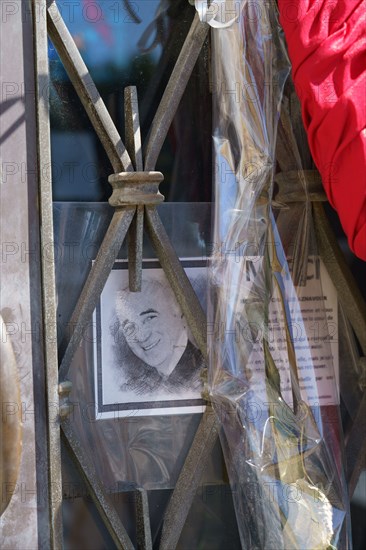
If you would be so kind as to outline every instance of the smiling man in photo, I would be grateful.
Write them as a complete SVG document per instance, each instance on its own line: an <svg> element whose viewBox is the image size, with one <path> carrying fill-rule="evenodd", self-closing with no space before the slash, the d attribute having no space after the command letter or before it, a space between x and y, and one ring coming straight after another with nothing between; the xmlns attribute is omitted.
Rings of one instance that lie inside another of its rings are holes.
<svg viewBox="0 0 366 550"><path fill-rule="evenodd" d="M186 322L173 293L169 286L153 279L142 283L143 292L131 292L127 289L118 292L116 301L117 327L115 336L116 350L119 364L123 363L126 380L121 389L131 390L139 394L144 394L151 390L160 390L172 393L181 393L187 390L197 390L201 387L200 372L203 363L201 354L189 339ZM124 342L132 354L126 353Z"/></svg>

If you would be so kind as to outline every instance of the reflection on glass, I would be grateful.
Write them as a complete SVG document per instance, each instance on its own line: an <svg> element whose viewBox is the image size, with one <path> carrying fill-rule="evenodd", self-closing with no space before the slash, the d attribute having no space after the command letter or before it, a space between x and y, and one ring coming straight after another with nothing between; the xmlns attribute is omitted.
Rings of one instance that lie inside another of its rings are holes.
<svg viewBox="0 0 366 550"><path fill-rule="evenodd" d="M161 54L161 47L166 31L163 16L170 3L151 0L140 2L123 2L123 0L80 0L74 3L67 0L56 0L59 10L95 82L99 84L119 80L119 72L127 70L136 57L144 53L146 62L155 66ZM50 59L57 59L54 48L50 45Z"/></svg>

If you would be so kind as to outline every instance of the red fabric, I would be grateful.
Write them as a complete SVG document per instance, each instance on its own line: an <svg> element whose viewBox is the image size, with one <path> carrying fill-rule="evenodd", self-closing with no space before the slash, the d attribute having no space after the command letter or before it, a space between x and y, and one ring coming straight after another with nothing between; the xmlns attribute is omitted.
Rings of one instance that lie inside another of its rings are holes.
<svg viewBox="0 0 366 550"><path fill-rule="evenodd" d="M312 155L321 175L329 201L337 211L351 248L357 256L366 261L366 67L366 2L362 0L278 0L281 24L284 30L293 72L294 83L302 105L302 113Z"/></svg>

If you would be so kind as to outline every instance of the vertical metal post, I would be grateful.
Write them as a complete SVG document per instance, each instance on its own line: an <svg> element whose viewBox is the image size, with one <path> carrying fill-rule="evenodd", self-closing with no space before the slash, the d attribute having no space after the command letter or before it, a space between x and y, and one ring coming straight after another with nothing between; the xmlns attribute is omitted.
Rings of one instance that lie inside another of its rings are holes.
<svg viewBox="0 0 366 550"><path fill-rule="evenodd" d="M143 167L142 148L139 115L137 90L135 86L130 86L125 89L124 97L125 117L125 135L126 147L134 166L136 172L143 172ZM143 205L138 205L136 209L136 213L130 228L128 236L129 240L128 249L129 271L129 286L131 291L137 292L141 291L142 281L142 259L143 237L144 215L144 209Z"/></svg>
<svg viewBox="0 0 366 550"><path fill-rule="evenodd" d="M51 167L49 108L49 99L48 95L49 85L47 30L46 18L39 15L46 14L46 0L32 0L33 16L34 64L35 72L38 174L39 190L40 237L41 249L42 309L43 317L43 343L44 349L47 429L48 467L48 488L50 527L50 537L51 549L56 550L62 548L62 490L61 467L61 451L59 417L57 404L59 400L58 391L58 367L57 346L55 272L54 252L49 250L49 245L54 242L52 203L52 183L49 174L49 170L45 171L45 167Z"/></svg>
<svg viewBox="0 0 366 550"><path fill-rule="evenodd" d="M35 69L33 20L41 23L44 15L40 9L43 3L15 0L11 2L1 2L2 12L0 23L0 87L2 91L1 112L1 133L0 238L1 248L7 252L0 263L0 308L14 352L20 383L20 401L7 404L8 415L20 411L22 419L22 449L19 474L13 485L13 494L7 508L0 519L0 546L3 550L18 548L49 548L53 545L50 525L53 520L49 513L49 472L47 451L46 390L44 335L43 329L47 323L43 321L39 198L37 159L37 144L36 91L35 74L39 75L38 87L43 89L42 68ZM8 488L1 486L1 498Z"/></svg>

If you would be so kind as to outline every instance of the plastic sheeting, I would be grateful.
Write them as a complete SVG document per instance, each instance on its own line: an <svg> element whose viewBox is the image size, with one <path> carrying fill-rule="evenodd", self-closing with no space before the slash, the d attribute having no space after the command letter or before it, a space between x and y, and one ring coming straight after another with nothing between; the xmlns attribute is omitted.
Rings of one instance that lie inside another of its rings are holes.
<svg viewBox="0 0 366 550"><path fill-rule="evenodd" d="M283 90L290 68L274 2L243 2L219 2L220 14L214 16L223 26L213 30L214 149L216 170L215 195L214 247L210 267L209 350L210 357L209 394L222 425L221 442L230 479L242 548L268 548L319 549L351 547L347 531L348 501L345 488L337 397L335 364L337 360L336 337L329 322L338 307L327 304L331 287L317 254L312 233L311 212L307 182L299 171L299 186L303 191L303 203L295 209L272 203L276 169L276 141ZM301 256L300 276L294 277L294 265ZM301 169L300 156L293 153L295 168ZM201 10L201 16L207 19L207 13Z"/></svg>

